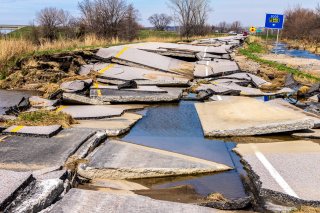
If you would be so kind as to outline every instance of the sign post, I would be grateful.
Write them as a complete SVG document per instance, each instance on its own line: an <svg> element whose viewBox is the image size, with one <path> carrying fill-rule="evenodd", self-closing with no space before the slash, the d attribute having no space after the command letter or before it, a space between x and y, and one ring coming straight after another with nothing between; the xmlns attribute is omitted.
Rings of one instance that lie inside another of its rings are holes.
<svg viewBox="0 0 320 213"><path fill-rule="evenodd" d="M278 46L279 40L279 38L280 30L283 29L284 21L284 15L280 14L266 14L266 18L265 27L267 30L270 29L275 29L279 30L277 32L276 51L276 55L277 53Z"/></svg>

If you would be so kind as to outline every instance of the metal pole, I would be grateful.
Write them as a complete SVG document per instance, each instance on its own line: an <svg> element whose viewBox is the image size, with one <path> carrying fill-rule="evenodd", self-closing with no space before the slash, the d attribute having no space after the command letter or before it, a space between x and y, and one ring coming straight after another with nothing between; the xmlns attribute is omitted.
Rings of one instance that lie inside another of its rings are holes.
<svg viewBox="0 0 320 213"><path fill-rule="evenodd" d="M275 53L277 54L278 49L279 37L280 29L278 29L277 34L276 48L276 52Z"/></svg>
<svg viewBox="0 0 320 213"><path fill-rule="evenodd" d="M267 32L266 39L266 48L268 48L268 42L269 30L270 29L266 28Z"/></svg>

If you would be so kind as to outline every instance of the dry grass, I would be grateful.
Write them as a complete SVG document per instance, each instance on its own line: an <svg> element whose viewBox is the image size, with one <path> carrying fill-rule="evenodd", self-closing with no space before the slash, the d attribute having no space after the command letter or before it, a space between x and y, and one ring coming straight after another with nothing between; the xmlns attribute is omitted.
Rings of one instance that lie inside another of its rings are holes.
<svg viewBox="0 0 320 213"><path fill-rule="evenodd" d="M17 58L26 54L29 54L37 52L41 52L59 50L75 50L104 47L110 45L115 45L123 43L129 43L126 41L121 41L117 39L108 40L99 38L94 35L87 35L83 40L77 39L70 40L68 39L63 39L52 42L46 41L47 40L42 41L40 45L35 45L31 42L27 40L23 39L0 39L0 70L3 68L1 67L5 65L12 59ZM133 43L140 42L178 42L180 39L176 37L161 37L154 36L135 40L134 39ZM210 37L215 37L213 36L204 36L200 37L198 36L187 39L192 40ZM186 40L186 38L182 38L182 40Z"/></svg>
<svg viewBox="0 0 320 213"><path fill-rule="evenodd" d="M28 112L20 113L17 119L13 120L10 120L5 122L5 126L11 126L15 125L20 126L43 126L56 125L60 125L65 128L69 128L72 124L76 124L76 122L70 115L60 112L50 111L40 110L42 111Z"/></svg>
<svg viewBox="0 0 320 213"><path fill-rule="evenodd" d="M292 212L297 213L320 213L320 208L312 207L307 207L303 206L298 209L298 210Z"/></svg>
<svg viewBox="0 0 320 213"><path fill-rule="evenodd" d="M4 65L10 60L26 54L28 54L40 51L40 52L45 51L60 50L75 49L80 48L78 49L83 49L86 47L102 47L108 45L114 45L120 43L119 40L115 39L109 40L97 38L96 36L92 35L87 35L84 40L77 39L71 40L65 39L67 40L58 40L53 42L45 41L45 40L39 45L35 45L31 42L27 40L23 39L0 39L0 65Z"/></svg>
<svg viewBox="0 0 320 213"><path fill-rule="evenodd" d="M213 193L215 194L211 194L206 197L207 200L218 202L226 202L227 200L222 194L218 193Z"/></svg>

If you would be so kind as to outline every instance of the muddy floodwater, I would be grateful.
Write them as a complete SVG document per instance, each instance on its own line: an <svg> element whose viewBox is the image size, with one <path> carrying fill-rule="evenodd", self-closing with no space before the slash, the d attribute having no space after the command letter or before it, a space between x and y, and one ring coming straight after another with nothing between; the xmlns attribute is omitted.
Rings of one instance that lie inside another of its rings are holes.
<svg viewBox="0 0 320 213"><path fill-rule="evenodd" d="M236 168L232 171L198 177L166 178L137 181L154 189L162 189L187 185L192 185L198 194L202 196L217 192L222 194L229 199L241 198L246 196L241 180L240 175L245 175L240 162L240 158L231 151L237 145L232 142L226 142L222 140L206 139L203 135L201 124L194 106L194 102L183 101L179 104L166 104L156 107L150 108L145 112L145 117L134 126L128 135L124 136L121 140L150 147L161 149L191 156L224 164Z"/></svg>

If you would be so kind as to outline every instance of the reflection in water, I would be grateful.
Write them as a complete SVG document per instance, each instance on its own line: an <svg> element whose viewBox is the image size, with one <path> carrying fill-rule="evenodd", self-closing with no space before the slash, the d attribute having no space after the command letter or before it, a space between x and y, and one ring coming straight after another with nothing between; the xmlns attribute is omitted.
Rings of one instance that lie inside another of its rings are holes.
<svg viewBox="0 0 320 213"><path fill-rule="evenodd" d="M194 106L194 102L182 102L179 104L167 104L157 107L149 109L144 118L136 124L136 126L121 140L133 143L174 152L204 159L228 165L238 169L227 172L207 176L195 177L185 180L181 180L167 179L167 181L152 184L153 188L164 188L192 184L198 193L205 196L211 193L217 192L221 193L228 198L237 198L244 197L245 194L239 173L243 173L239 157L231 151L237 144L230 142L225 142L221 140L213 140L204 138L201 125Z"/></svg>

